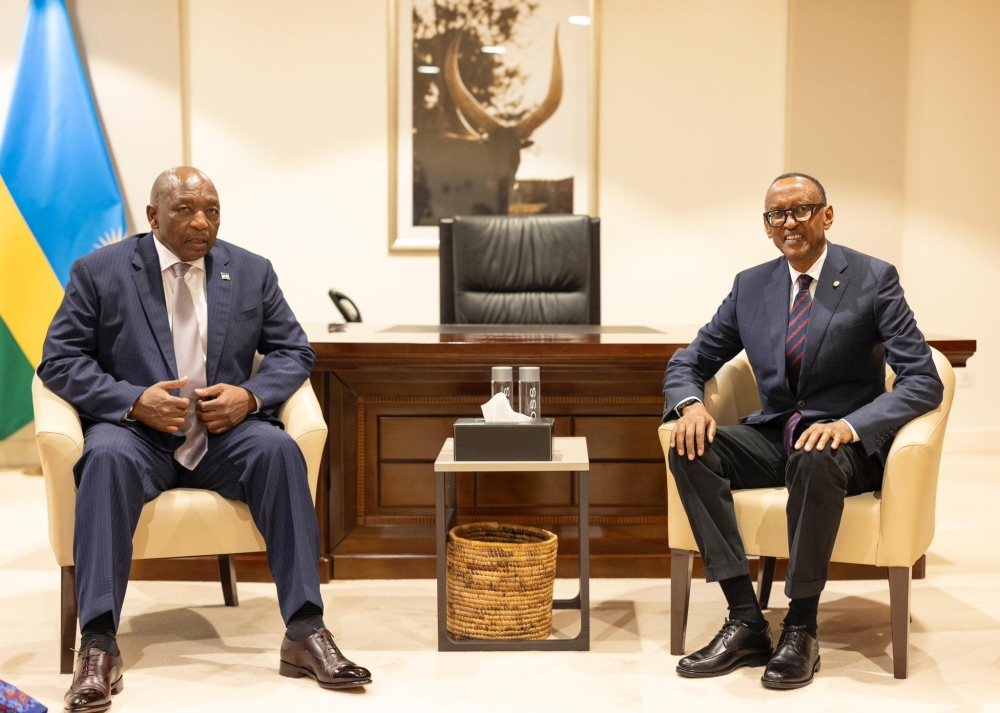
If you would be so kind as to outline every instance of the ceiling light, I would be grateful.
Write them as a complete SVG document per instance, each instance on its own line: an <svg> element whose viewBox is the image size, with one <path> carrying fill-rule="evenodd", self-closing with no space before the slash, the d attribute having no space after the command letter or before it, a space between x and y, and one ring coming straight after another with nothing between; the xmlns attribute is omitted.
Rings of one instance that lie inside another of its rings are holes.
<svg viewBox="0 0 1000 713"><path fill-rule="evenodd" d="M430 65L417 66L416 70L418 73L425 74L437 74L441 71L439 67Z"/></svg>
<svg viewBox="0 0 1000 713"><path fill-rule="evenodd" d="M503 54L506 52L506 48L502 46L483 46L481 50L485 53L494 54Z"/></svg>
<svg viewBox="0 0 1000 713"><path fill-rule="evenodd" d="M591 23L591 18L587 16L576 15L569 18L569 22L576 25L589 26Z"/></svg>

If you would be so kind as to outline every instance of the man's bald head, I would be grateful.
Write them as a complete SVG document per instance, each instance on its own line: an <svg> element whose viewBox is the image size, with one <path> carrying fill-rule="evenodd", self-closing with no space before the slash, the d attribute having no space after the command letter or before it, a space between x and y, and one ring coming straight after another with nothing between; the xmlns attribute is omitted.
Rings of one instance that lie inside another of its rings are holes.
<svg viewBox="0 0 1000 713"><path fill-rule="evenodd" d="M150 204L155 206L183 185L193 183L205 183L215 192L214 184L208 176L199 169L189 166L180 166L163 171L155 180L150 193Z"/></svg>
<svg viewBox="0 0 1000 713"><path fill-rule="evenodd" d="M150 196L150 203L147 207L147 216L156 239L183 261L192 262L208 254L214 245L220 223L220 206L217 192L211 179L200 170L186 165L164 171L155 179Z"/></svg>

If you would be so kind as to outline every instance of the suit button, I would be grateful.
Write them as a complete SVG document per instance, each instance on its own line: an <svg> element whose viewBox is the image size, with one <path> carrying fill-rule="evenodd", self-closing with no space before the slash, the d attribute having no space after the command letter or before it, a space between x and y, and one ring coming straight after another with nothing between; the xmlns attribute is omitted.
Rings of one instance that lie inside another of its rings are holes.
<svg viewBox="0 0 1000 713"><path fill-rule="evenodd" d="M800 400L797 402L797 406L800 408L804 408L806 404L804 400Z"/></svg>

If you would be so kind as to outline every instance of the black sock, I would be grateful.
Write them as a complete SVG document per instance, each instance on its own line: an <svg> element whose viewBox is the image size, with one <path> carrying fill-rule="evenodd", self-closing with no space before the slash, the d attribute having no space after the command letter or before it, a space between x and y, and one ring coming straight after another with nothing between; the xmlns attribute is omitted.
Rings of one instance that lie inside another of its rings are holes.
<svg viewBox="0 0 1000 713"><path fill-rule="evenodd" d="M807 633L815 639L817 635L817 620L818 606L820 595L816 595L811 597L791 599L788 612L784 620L785 626L805 626Z"/></svg>
<svg viewBox="0 0 1000 713"><path fill-rule="evenodd" d="M738 620L746 624L752 631L759 632L766 628L767 623L761 610L749 575L745 575L719 581L729 606L730 618Z"/></svg>
<svg viewBox="0 0 1000 713"><path fill-rule="evenodd" d="M286 628L286 633L291 640L296 642L305 640L319 629L325 628L321 608L311 602L307 602L291 616Z"/></svg>
<svg viewBox="0 0 1000 713"><path fill-rule="evenodd" d="M114 656L119 656L120 652L116 640L116 634L112 612L109 611L93 619L82 626L81 633L81 650L85 649L88 643L92 642L99 649Z"/></svg>

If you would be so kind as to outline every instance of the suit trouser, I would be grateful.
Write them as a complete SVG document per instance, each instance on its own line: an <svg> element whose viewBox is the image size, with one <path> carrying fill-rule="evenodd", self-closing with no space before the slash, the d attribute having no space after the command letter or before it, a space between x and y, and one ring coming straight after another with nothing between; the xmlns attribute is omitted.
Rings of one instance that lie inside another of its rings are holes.
<svg viewBox="0 0 1000 713"><path fill-rule="evenodd" d="M83 455L74 468L77 490L74 542L77 593L81 625L111 610L117 630L132 560L132 539L144 504L156 498L161 492L175 488L196 488L212 490L226 498L246 503L266 543L269 569L276 583L280 610L285 622L307 601L322 608L318 569L319 541L318 524L308 483L306 462L296 442L276 424L250 418L224 434L209 436L207 453L194 470L188 470L175 461L172 453L151 443L131 428L107 423L94 424L86 430Z"/></svg>
<svg viewBox="0 0 1000 713"><path fill-rule="evenodd" d="M789 560L784 593L791 599L818 595L826 584L830 562L843 511L845 497L878 490L881 486L883 466L877 456L868 456L860 442L842 445L834 451L829 445L822 451L797 450L787 458L782 443L781 428L736 425L719 427L713 443L706 445L704 455L691 460L671 449L669 463L682 502L705 565L706 580L710 582L749 574L749 567L737 523L732 494L734 490L784 486L788 488L787 515Z"/></svg>

